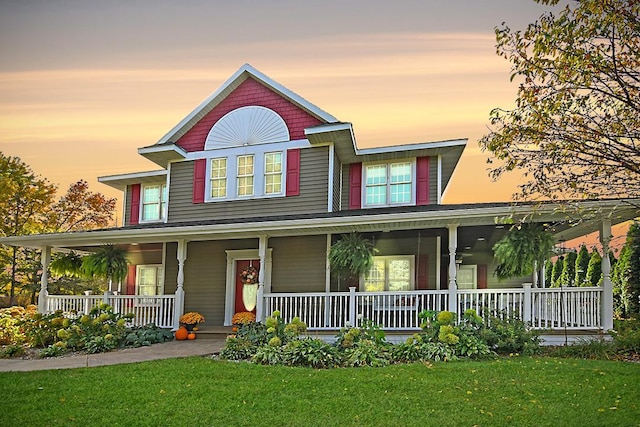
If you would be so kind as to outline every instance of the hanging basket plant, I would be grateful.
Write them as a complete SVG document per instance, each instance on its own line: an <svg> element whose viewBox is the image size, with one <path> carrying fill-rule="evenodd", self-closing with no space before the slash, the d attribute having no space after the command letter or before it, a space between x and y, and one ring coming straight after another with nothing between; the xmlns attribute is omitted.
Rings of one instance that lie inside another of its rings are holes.
<svg viewBox="0 0 640 427"><path fill-rule="evenodd" d="M329 260L331 268L339 277L345 279L349 287L358 287L360 275L367 274L373 264L373 257L376 251L372 241L358 233L354 232L342 235L339 240L332 245L329 254Z"/></svg>
<svg viewBox="0 0 640 427"><path fill-rule="evenodd" d="M541 267L551 255L555 243L552 235L544 229L542 225L535 223L522 223L515 226L499 241L493 246L494 256L499 264L496 269L495 273L499 280L504 280L512 278L527 276L533 273L534 263Z"/></svg>

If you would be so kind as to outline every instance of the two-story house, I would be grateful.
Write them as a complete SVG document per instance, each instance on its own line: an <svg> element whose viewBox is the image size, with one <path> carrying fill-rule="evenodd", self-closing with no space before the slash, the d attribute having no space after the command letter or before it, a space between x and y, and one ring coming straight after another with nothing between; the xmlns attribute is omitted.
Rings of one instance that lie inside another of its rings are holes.
<svg viewBox="0 0 640 427"><path fill-rule="evenodd" d="M366 149L358 149L351 123L341 121L246 64L155 144L141 148L137 152L159 167L151 171L100 177L99 181L124 192L124 225L116 229L5 238L2 243L43 248L44 271L39 309L46 311L58 308L84 310L102 296L63 297L46 294L46 271L52 247L88 251L108 242L126 247L130 262L128 278L108 300L122 310L136 308L141 323L151 320L161 325L176 327L181 312L200 311L211 325L230 325L234 313L256 308L258 318L278 308L286 319L298 315L313 329L338 329L363 317L374 319L388 329L407 330L419 328L418 313L424 309L448 309L459 313L469 307L513 310L538 327L608 328L612 327L612 294L606 261L604 286L596 288L547 289L534 276L501 283L492 274L496 266L491 248L508 230L495 219L510 216L545 223L558 239L567 240L599 229L606 249L612 225L632 218L638 213L618 201L581 201L582 212L593 214L577 223L554 204L515 206L509 203L440 204L468 140L462 139ZM344 233L360 232L372 241L377 251L371 273L362 277L359 288L348 288L333 275L327 261L328 249ZM247 271L258 274L254 285L245 283Z"/></svg>

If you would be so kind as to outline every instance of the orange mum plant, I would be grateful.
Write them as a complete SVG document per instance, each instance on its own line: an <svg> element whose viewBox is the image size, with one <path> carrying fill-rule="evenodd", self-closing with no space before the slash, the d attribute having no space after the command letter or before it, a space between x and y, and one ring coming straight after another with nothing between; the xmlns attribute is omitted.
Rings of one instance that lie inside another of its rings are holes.
<svg viewBox="0 0 640 427"><path fill-rule="evenodd" d="M180 323L189 324L194 324L201 323L205 322L205 319L200 313L196 312L189 312L184 314L179 318Z"/></svg>
<svg viewBox="0 0 640 427"><path fill-rule="evenodd" d="M236 325L241 324L246 324L250 323L255 322L256 318L255 314L250 312L239 312L233 315L232 320L232 324Z"/></svg>

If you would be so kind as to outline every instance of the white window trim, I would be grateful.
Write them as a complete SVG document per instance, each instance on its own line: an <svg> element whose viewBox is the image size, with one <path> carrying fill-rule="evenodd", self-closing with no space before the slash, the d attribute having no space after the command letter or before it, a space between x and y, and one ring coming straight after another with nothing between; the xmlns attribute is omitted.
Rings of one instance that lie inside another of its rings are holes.
<svg viewBox="0 0 640 427"><path fill-rule="evenodd" d="M160 279L160 285L156 284L156 294L148 297L152 298L156 296L164 295L164 271L163 264L144 264L136 266L136 274L135 291L135 295L144 297L144 295L140 295L139 292L140 279L141 275L140 272L142 268L156 268L161 275Z"/></svg>
<svg viewBox="0 0 640 427"><path fill-rule="evenodd" d="M416 158L408 158L404 159L396 159L392 161L364 162L362 166L361 189L362 208L366 209L369 208L392 207L397 206L412 206L416 204ZM399 203L390 203L390 185L389 181L390 173L390 165L397 163L411 163L411 196L409 202ZM379 204L371 205L367 204L366 193L367 186L366 183L367 174L366 176L367 166L386 165L387 169L387 181L386 185L387 197L386 196L387 204Z"/></svg>
<svg viewBox="0 0 640 427"><path fill-rule="evenodd" d="M237 147L229 149L223 149L211 150L211 152L203 152L207 161L206 169L205 202L216 202L236 200L249 200L265 198L277 198L286 196L287 150L293 148L301 148L301 143L292 144L288 143L275 143L245 147ZM237 157L246 155L254 155L254 183L253 181L254 191L252 196L237 196ZM282 157L281 193L266 194L265 189L265 156L269 153L281 153ZM211 161L218 158L227 158L227 189L225 198L211 198Z"/></svg>
<svg viewBox="0 0 640 427"><path fill-rule="evenodd" d="M409 260L410 264L410 291L415 290L415 255L391 255L389 256L373 256L374 260L383 260L386 262L394 260ZM391 292L387 290L388 286L389 277L388 276L388 271L385 267L385 281L384 285L385 289L381 292ZM365 285L366 279L365 277L362 277L362 285ZM364 286L361 288L364 289Z"/></svg>
<svg viewBox="0 0 640 427"><path fill-rule="evenodd" d="M150 223L165 222L167 217L168 201L168 186L166 182L161 183L153 184L143 184L141 187L140 201L139 218L139 223ZM144 219L144 193L145 189L151 187L160 187L159 215L159 219ZM164 199L164 208L163 205L163 195L166 194L166 196Z"/></svg>
<svg viewBox="0 0 640 427"><path fill-rule="evenodd" d="M463 264L458 266L458 270L456 275L458 288L461 289L477 289L477 265ZM471 287L460 287L460 283L461 271L469 271L471 275Z"/></svg>
<svg viewBox="0 0 640 427"><path fill-rule="evenodd" d="M279 196L284 195L283 190L285 185L286 175L286 170L284 169L285 163L286 152L278 151L269 151L265 152L262 158L263 166L263 194L268 197ZM280 172L266 172L267 160L267 155L278 154L280 155ZM267 176L274 176L280 174L280 191L268 193L267 190Z"/></svg>
<svg viewBox="0 0 640 427"><path fill-rule="evenodd" d="M235 161L236 172L235 173L235 198L240 199L249 199L253 198L256 193L256 154L244 154L236 156ZM251 174L240 175L238 171L240 158L250 158L252 165L251 164L252 170ZM238 194L239 188L239 182L241 178L251 178L251 193L242 195ZM227 180L227 186L229 183ZM227 192L227 197L229 194Z"/></svg>
<svg viewBox="0 0 640 427"><path fill-rule="evenodd" d="M214 157L207 160L207 165L208 169L207 174L209 178L206 185L208 193L207 197L213 200L226 200L228 196L228 184L229 178L228 174L229 166L229 159L226 157ZM214 197L211 195L212 189L212 181L215 179L219 180L224 179L225 183L225 197L220 197L218 196ZM225 173L224 178L220 177L212 178L212 164L214 160L225 160Z"/></svg>

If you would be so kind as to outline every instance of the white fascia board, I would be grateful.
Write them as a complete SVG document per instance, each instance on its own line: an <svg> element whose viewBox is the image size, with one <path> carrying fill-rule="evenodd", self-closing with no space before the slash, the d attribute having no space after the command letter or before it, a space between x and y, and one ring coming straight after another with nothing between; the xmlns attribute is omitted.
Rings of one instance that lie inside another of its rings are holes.
<svg viewBox="0 0 640 427"><path fill-rule="evenodd" d="M306 136L313 135L321 134L329 132L348 130L353 134L352 124L348 122L341 122L339 123L333 123L324 125L314 126L309 128L305 128L304 132Z"/></svg>
<svg viewBox="0 0 640 427"><path fill-rule="evenodd" d="M186 157L187 153L184 149L174 144L168 144L166 145L155 145L146 147L138 148L138 153L142 155L152 153L164 152L169 151L173 151L183 157Z"/></svg>
<svg viewBox="0 0 640 427"><path fill-rule="evenodd" d="M153 171L149 171L133 173L114 175L98 177L98 182L105 184L117 189L124 190L126 185L138 182L142 179L148 178L163 177L167 176L167 170L157 170Z"/></svg>
<svg viewBox="0 0 640 427"><path fill-rule="evenodd" d="M280 84L265 75L247 63L241 67L216 90L203 101L190 113L160 139L157 143L159 145L171 141L174 135L195 118L229 87L245 73L246 73L303 108L307 110L318 118L327 122L338 122L336 118Z"/></svg>
<svg viewBox="0 0 640 427"><path fill-rule="evenodd" d="M466 147L468 139L461 139L441 141L399 145L378 147L362 149L358 149L355 154L359 155L382 154L403 151L410 151L426 149L446 148L451 147L457 147L461 146Z"/></svg>

